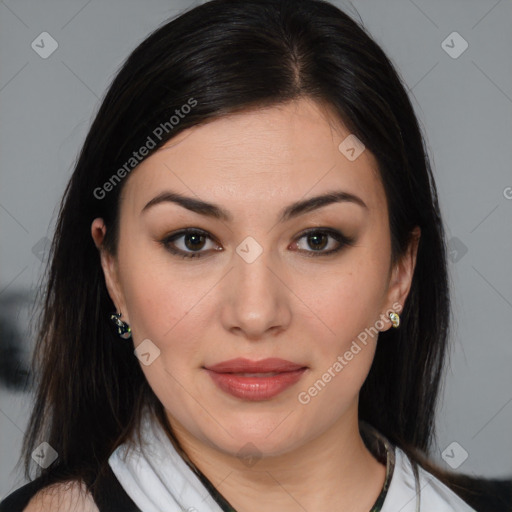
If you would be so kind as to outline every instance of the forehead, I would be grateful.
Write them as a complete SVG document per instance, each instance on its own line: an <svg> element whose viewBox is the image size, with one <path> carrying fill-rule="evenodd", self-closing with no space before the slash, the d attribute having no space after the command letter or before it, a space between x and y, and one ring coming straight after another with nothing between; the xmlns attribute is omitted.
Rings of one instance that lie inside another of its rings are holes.
<svg viewBox="0 0 512 512"><path fill-rule="evenodd" d="M217 202L234 211L245 206L276 210L291 201L329 191L341 189L361 196L371 210L385 207L385 198L375 158L366 149L353 162L339 149L339 145L351 134L335 115L326 107L310 100L302 99L282 105L245 111L215 119L183 131L146 159L131 172L123 191L123 201L139 212L149 200L163 191L169 190Z"/></svg>

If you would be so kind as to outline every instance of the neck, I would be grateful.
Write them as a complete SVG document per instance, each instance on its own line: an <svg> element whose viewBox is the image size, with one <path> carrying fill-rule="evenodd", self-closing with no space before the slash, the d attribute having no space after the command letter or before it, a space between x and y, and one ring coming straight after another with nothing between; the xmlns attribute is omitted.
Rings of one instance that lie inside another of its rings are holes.
<svg viewBox="0 0 512 512"><path fill-rule="evenodd" d="M239 454L227 453L201 441L193 436L174 419L168 416L174 435L192 463L206 476L230 504L239 511L250 512L270 509L284 512L302 510L340 510L358 512L368 512L380 494L385 478L386 469L368 450L360 434L356 406L322 434L283 454L271 456L260 455L253 458L241 458Z"/></svg>

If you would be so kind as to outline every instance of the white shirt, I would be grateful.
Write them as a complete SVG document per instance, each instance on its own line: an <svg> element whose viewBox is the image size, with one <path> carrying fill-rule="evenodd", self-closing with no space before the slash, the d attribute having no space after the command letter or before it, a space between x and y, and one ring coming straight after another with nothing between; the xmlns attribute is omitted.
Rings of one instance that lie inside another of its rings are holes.
<svg viewBox="0 0 512 512"><path fill-rule="evenodd" d="M411 462L405 453L399 448L395 446L395 467L389 488L381 512L476 512L437 478L419 466L419 488L417 488Z"/></svg>
<svg viewBox="0 0 512 512"><path fill-rule="evenodd" d="M147 414L143 419L142 436L146 447L144 454L138 445L128 452L126 443L120 446L109 457L109 464L125 491L143 512L222 512L222 508L215 501L201 481L179 454L158 421L151 420ZM438 479L419 466L419 488L417 485L410 460L400 448L395 447L395 465L390 485L381 512L476 512Z"/></svg>

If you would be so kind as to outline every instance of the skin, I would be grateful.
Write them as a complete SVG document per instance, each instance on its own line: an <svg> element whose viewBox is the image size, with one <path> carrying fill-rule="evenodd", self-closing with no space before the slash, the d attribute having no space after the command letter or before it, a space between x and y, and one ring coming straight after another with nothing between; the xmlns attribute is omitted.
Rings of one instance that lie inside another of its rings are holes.
<svg viewBox="0 0 512 512"><path fill-rule="evenodd" d="M73 481L51 485L41 490L33 496L22 512L99 512L92 496L88 491L85 483Z"/></svg>
<svg viewBox="0 0 512 512"><path fill-rule="evenodd" d="M128 177L121 194L120 235L117 257L101 249L106 227L99 217L92 222L91 234L98 247L109 293L123 320L131 326L135 348L147 337L161 352L149 366L141 365L149 383L163 405L176 436L192 460L236 509L246 512L268 509L284 511L321 510L368 511L381 491L386 470L366 448L360 436L357 412L359 391L369 371L379 336L374 337L306 406L298 402L298 394L312 386L345 353L359 334L382 319L381 332L392 327L386 312L404 304L410 288L420 232L418 227L406 255L395 265L391 266L391 245L386 197L373 155L366 149L354 162L347 159L337 147L350 133L328 108L305 98L281 106L246 111L185 130L140 164ZM258 360L276 356L309 367L299 382L272 399L254 402L236 398L220 390L202 367L237 357ZM167 201L141 212L146 203L166 189L220 205L234 216L230 222L205 217ZM368 208L349 202L334 203L281 223L277 220L282 208L292 202L340 189L359 196ZM203 257L186 259L171 254L160 241L183 228L203 229L212 239L178 238L173 244L184 252L202 252ZM333 255L308 257L338 247L334 238L316 240L300 235L307 228L331 228L356 239ZM264 252L250 265L235 250L248 235L255 239ZM258 460L251 466L237 455L242 448Z"/></svg>

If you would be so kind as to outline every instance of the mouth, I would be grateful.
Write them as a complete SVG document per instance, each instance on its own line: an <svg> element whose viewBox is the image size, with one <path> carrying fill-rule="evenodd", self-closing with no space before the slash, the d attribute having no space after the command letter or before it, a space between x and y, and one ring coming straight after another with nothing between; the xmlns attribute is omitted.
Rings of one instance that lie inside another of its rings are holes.
<svg viewBox="0 0 512 512"><path fill-rule="evenodd" d="M278 395L299 381L308 368L304 365L294 363L286 360L274 358L257 361L251 361L246 359L238 358L206 367L203 367L219 389L230 395L243 400L256 401L268 400Z"/></svg>
<svg viewBox="0 0 512 512"><path fill-rule="evenodd" d="M204 367L207 369L219 373L249 374L258 374L258 375L270 373L275 373L273 374L298 370L302 368L306 368L306 365L298 364L288 360L277 358L269 358L257 361L253 361L245 358L237 358Z"/></svg>
<svg viewBox="0 0 512 512"><path fill-rule="evenodd" d="M226 372L221 372L223 373L227 373L243 377L257 377L261 378L264 377L272 377L279 374L285 372L277 372L257 373L246 373Z"/></svg>

